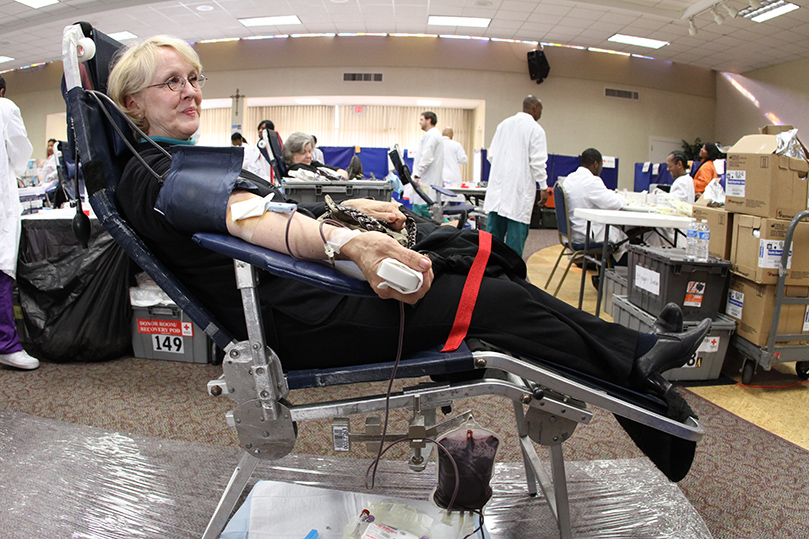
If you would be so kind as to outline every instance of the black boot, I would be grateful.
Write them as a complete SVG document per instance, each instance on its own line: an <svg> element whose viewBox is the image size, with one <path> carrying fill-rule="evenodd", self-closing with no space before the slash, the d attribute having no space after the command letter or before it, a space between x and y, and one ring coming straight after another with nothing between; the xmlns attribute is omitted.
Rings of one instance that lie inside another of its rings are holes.
<svg viewBox="0 0 809 539"><path fill-rule="evenodd" d="M663 378L660 373L670 369L683 366L692 356L710 330L712 319L706 318L695 327L685 333L662 333L658 335L658 341L646 354L636 359L629 380L630 387L648 392L663 397L671 387L671 383Z"/></svg>
<svg viewBox="0 0 809 539"><path fill-rule="evenodd" d="M653 332L657 334L666 333L681 333L683 330L683 314L681 308L675 303L669 302L662 310L653 324Z"/></svg>

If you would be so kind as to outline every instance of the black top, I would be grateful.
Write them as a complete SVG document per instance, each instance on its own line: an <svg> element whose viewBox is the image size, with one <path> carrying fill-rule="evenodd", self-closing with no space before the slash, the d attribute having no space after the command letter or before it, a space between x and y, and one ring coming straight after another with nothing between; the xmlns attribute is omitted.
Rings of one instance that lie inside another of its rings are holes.
<svg viewBox="0 0 809 539"><path fill-rule="evenodd" d="M247 338L240 293L236 287L233 259L200 247L192 240L192 234L179 231L171 226L162 214L154 209L162 184L137 159L133 158L127 163L116 191L117 201L122 215L142 238L152 252L214 315L238 340ZM322 291L313 287L290 280L282 280L263 271L260 278L259 293L265 318L272 315L269 306L303 322L316 324L325 319L342 300L342 296ZM168 171L171 161L161 152L145 143L138 148L140 154L151 168L162 176ZM298 206L301 213L322 213L324 205L320 204Z"/></svg>

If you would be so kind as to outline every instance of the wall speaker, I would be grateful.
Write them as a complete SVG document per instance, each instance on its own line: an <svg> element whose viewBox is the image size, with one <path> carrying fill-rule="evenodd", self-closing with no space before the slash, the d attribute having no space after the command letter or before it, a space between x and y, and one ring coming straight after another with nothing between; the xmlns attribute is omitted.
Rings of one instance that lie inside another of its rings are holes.
<svg viewBox="0 0 809 539"><path fill-rule="evenodd" d="M550 68L547 58L543 50L532 50L527 53L527 59L529 71L529 75L532 80L536 81L537 84L541 84L549 74Z"/></svg>

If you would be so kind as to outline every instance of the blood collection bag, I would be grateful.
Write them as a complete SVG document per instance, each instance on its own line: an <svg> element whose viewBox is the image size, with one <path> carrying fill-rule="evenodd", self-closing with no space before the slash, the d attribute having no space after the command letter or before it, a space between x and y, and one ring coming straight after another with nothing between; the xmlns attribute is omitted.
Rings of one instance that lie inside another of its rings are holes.
<svg viewBox="0 0 809 539"><path fill-rule="evenodd" d="M493 494L490 483L497 451L500 441L496 434L479 426L475 421L470 420L464 426L449 432L437 442L447 450L438 450L438 483L432 497L435 504L442 508L452 511L465 511L482 510ZM457 479L452 461L454 461L458 469ZM458 487L454 502L451 501L457 485Z"/></svg>

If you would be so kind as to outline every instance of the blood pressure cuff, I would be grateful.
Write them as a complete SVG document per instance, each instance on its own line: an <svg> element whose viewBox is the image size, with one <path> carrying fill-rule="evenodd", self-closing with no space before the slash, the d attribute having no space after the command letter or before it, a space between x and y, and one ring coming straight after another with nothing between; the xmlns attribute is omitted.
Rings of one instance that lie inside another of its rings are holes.
<svg viewBox="0 0 809 539"><path fill-rule="evenodd" d="M263 197L273 190L268 184L262 185L257 177L247 178L242 175L243 149L232 147L203 147L178 145L171 147L172 159L170 168L165 178L154 208L162 213L174 228L187 232L208 232L227 233L226 217L229 198L233 190L246 190Z"/></svg>

